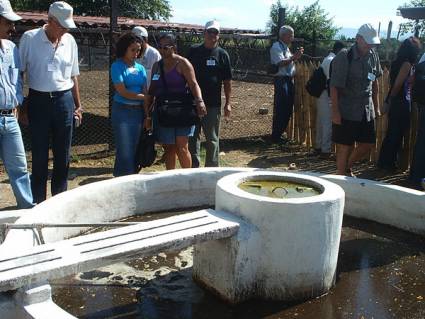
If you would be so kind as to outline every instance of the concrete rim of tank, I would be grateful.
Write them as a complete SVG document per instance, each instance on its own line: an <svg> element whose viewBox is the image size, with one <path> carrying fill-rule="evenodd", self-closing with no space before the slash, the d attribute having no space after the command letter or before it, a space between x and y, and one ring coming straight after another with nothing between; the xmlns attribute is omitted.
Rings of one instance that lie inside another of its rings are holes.
<svg viewBox="0 0 425 319"><path fill-rule="evenodd" d="M305 203L313 203L325 201L331 199L335 199L344 196L344 190L338 185L321 178L302 174L282 172L260 171L252 171L250 172L242 172L228 175L220 179L217 183L217 189L219 188L224 191L230 193L239 198L243 198L249 200L254 200L263 202L296 204ZM238 186L245 181L254 181L262 178L273 179L303 184L314 188L320 191L320 194L316 195L299 198L276 198L268 197L252 194L243 190Z"/></svg>

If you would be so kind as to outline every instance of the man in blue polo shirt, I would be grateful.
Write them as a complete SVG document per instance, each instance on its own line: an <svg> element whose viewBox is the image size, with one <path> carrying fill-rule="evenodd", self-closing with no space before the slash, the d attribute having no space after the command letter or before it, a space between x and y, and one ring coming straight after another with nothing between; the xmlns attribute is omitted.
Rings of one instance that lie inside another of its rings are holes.
<svg viewBox="0 0 425 319"><path fill-rule="evenodd" d="M192 167L200 167L200 131L202 127L206 141L206 150L205 167L219 167L219 134L221 114L221 89L224 85L225 102L224 109L224 116L229 118L231 111L230 101L232 72L229 55L225 50L218 46L220 27L218 21L210 21L206 23L204 34L204 44L191 47L188 58L194 68L197 81L201 89L202 94L207 110L207 114L201 119L201 123L196 126L194 134L189 141L189 149L192 156Z"/></svg>
<svg viewBox="0 0 425 319"><path fill-rule="evenodd" d="M17 119L17 107L23 103L22 86L22 81L19 72L20 63L18 50L14 43L8 40L11 34L14 30L14 22L22 18L14 13L8 0L0 0L0 58L1 62L0 75L0 157L2 160L9 177L10 181L17 203L18 208L31 208L33 205L33 201L24 147L20 129Z"/></svg>

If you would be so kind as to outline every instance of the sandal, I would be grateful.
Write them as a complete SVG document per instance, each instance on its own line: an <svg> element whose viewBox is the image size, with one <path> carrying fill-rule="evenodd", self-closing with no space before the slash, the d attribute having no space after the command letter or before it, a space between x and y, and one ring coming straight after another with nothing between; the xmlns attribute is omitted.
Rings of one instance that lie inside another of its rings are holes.
<svg viewBox="0 0 425 319"><path fill-rule="evenodd" d="M351 168L347 168L349 169L346 169L346 176L354 178L356 178L356 176L353 172Z"/></svg>

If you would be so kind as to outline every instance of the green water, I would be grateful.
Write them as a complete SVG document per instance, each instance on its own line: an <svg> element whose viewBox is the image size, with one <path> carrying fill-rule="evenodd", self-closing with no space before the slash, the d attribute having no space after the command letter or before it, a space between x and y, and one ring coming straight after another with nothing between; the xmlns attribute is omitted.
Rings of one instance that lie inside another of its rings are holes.
<svg viewBox="0 0 425 319"><path fill-rule="evenodd" d="M255 195L263 196L273 198L301 198L313 196L318 195L321 193L318 189L298 183L291 182L277 181L271 181L263 180L261 181L247 181L239 184L239 188L245 191Z"/></svg>

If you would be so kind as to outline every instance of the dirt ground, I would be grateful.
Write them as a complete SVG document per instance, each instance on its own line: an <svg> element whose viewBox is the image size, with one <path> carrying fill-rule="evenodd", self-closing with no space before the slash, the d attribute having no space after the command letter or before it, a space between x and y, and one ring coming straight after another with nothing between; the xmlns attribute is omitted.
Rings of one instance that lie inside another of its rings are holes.
<svg viewBox="0 0 425 319"><path fill-rule="evenodd" d="M238 140L230 142L225 141L221 143L221 166L238 167L251 167L268 169L309 171L325 173L334 173L336 168L334 156L327 160L320 159L317 157L308 156L308 151L305 147L291 144L284 147L269 143L266 138L247 138L249 139ZM72 160L69 177L69 189L90 183L111 178L114 159L113 153L102 151L97 153L88 155L73 155ZM390 173L376 169L372 163L366 161L355 166L354 171L359 178L365 178L408 187L414 187L407 181L407 172ZM14 209L16 204L7 176L2 165L0 167L0 210L10 209ZM148 171L160 171L165 169L163 164L157 162L151 167L142 171L141 174ZM157 148L159 152L158 159L160 158L161 149ZM31 167L31 161L28 166Z"/></svg>

